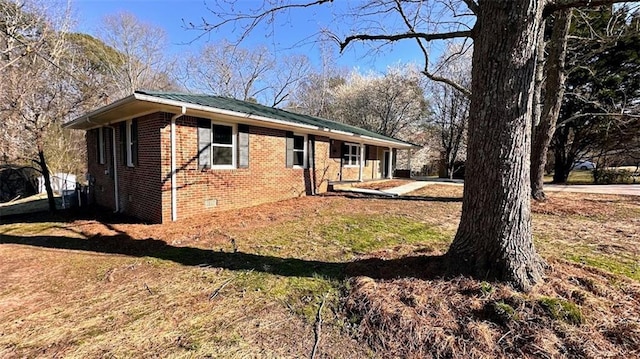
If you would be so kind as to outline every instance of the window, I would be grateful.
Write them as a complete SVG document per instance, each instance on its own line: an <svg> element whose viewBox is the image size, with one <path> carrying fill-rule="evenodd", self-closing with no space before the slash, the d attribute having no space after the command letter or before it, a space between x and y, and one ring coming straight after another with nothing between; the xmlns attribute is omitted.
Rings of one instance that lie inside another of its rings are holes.
<svg viewBox="0 0 640 359"><path fill-rule="evenodd" d="M233 167L235 162L234 159L234 130L233 126L214 124L212 126L212 163L213 167L220 167L224 166Z"/></svg>
<svg viewBox="0 0 640 359"><path fill-rule="evenodd" d="M198 168L203 169L209 168L216 169L229 169L236 168L238 152L236 147L237 139L237 126L217 123L213 123L209 120L201 118L198 122ZM241 167L248 167L248 128L244 133L247 135L242 137L243 141L241 144L243 158L246 157L244 161L241 161Z"/></svg>
<svg viewBox="0 0 640 359"><path fill-rule="evenodd" d="M357 144L349 144L345 144L344 153L343 157L345 166L359 166L360 160L361 146Z"/></svg>
<svg viewBox="0 0 640 359"><path fill-rule="evenodd" d="M287 132L286 137L286 168L307 168L308 164L307 147L307 136L300 134L295 134L291 132Z"/></svg>
<svg viewBox="0 0 640 359"><path fill-rule="evenodd" d="M103 127L99 127L97 133L97 151L98 163L100 164L104 164L106 163L105 158L105 132Z"/></svg>
<svg viewBox="0 0 640 359"><path fill-rule="evenodd" d="M138 163L138 137L137 120L128 120L126 123L126 165L130 167L135 167Z"/></svg>
<svg viewBox="0 0 640 359"><path fill-rule="evenodd" d="M295 135L294 133L293 140L293 166L299 167L306 168L306 158L305 154L306 146L306 136L302 135Z"/></svg>

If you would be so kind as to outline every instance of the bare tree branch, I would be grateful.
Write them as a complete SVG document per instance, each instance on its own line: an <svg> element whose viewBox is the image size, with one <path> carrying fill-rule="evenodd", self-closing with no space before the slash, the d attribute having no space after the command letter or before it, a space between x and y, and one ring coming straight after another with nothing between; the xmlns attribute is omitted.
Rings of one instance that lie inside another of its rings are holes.
<svg viewBox="0 0 640 359"><path fill-rule="evenodd" d="M373 41L377 40L396 41L406 39L421 39L426 41L451 39L456 38L473 37L473 33L470 29L465 31L457 31L441 33L407 32L409 33L395 34L390 35L382 34L377 34L373 35L369 34L362 34L347 36L344 41L339 41L341 51L345 49L352 41Z"/></svg>
<svg viewBox="0 0 640 359"><path fill-rule="evenodd" d="M426 48L422 42L424 38L415 38L417 43L421 50L424 56L425 60L425 65L423 70L421 71L425 76L433 81L441 82L449 85L461 92L468 97L472 94L468 89L456 82L448 78L436 75L429 71L429 54ZM410 22L403 9L399 0L395 0L396 4L396 8L405 23L409 29L410 33L415 33L415 29L414 25Z"/></svg>

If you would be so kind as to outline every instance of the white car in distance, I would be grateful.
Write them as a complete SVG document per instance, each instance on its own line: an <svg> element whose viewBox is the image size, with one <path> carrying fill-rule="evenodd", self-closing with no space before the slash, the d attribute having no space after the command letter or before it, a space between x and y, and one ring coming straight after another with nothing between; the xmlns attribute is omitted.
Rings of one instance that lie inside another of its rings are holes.
<svg viewBox="0 0 640 359"><path fill-rule="evenodd" d="M573 165L572 169L574 170L578 169L579 170L593 170L596 168L596 164L593 162L586 160L579 160L581 161L576 161Z"/></svg>

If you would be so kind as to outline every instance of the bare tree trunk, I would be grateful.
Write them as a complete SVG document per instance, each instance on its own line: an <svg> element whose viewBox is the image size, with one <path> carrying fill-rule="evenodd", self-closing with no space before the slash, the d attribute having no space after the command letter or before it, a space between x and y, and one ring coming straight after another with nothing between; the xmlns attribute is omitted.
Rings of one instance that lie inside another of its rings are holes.
<svg viewBox="0 0 640 359"><path fill-rule="evenodd" d="M565 61L567 49L567 40L571 19L571 10L558 11L555 15L551 39L549 43L549 51L545 65L546 80L544 84L544 105L539 123L534 130L531 160L531 196L536 200L543 201L546 197L543 187L543 181L549 145L554 134L564 95L566 75L565 68Z"/></svg>
<svg viewBox="0 0 640 359"><path fill-rule="evenodd" d="M469 136L467 164L461 221L455 238L448 252L449 272L467 274L482 278L495 279L509 282L521 290L527 290L542 279L544 263L535 250L532 239L530 204L530 173L531 127L536 59L537 35L542 19L542 1L532 0L495 0L482 2L474 30L476 37L474 43L471 107L469 122Z"/></svg>
<svg viewBox="0 0 640 359"><path fill-rule="evenodd" d="M56 207L55 200L53 190L51 185L50 172L49 172L44 153L43 149L39 149L38 152L39 159L38 163L41 168L41 172L43 176L45 187L47 194L49 209L50 212L56 212Z"/></svg>

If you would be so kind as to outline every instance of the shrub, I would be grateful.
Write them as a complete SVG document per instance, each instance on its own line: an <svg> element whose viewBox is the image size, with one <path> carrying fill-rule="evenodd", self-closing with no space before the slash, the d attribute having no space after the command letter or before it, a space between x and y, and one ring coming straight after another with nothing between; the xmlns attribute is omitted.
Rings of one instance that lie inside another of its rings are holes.
<svg viewBox="0 0 640 359"><path fill-rule="evenodd" d="M608 169L594 169L593 173L594 183L597 184L608 184L627 183L631 182L632 177L632 173L627 170Z"/></svg>

